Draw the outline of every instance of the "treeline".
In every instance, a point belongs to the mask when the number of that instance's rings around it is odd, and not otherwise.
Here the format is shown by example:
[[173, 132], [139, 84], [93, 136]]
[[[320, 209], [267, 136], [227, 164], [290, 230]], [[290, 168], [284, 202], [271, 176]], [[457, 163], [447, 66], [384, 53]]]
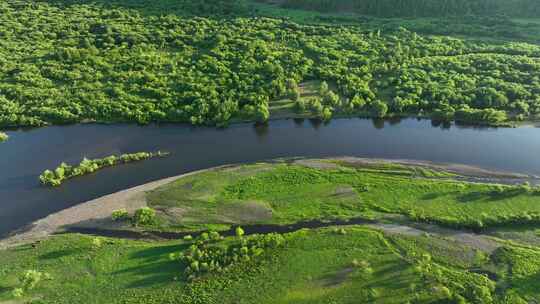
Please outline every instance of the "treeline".
[[324, 12], [349, 12], [353, 11], [360, 14], [382, 17], [432, 17], [453, 16], [476, 15], [490, 16], [497, 15], [506, 15], [518, 17], [537, 17], [540, 12], [540, 2], [536, 0], [285, 0], [282, 4], [283, 7], [288, 8], [314, 10]]
[[157, 153], [141, 152], [129, 154], [123, 154], [119, 156], [114, 155], [99, 159], [91, 159], [84, 158], [78, 165], [73, 166], [63, 163], [54, 170], [45, 170], [39, 177], [40, 182], [44, 185], [53, 186], [58, 186], [67, 179], [92, 173], [102, 168], [148, 159], [154, 157], [161, 157], [169, 154], [158, 151]]
[[[526, 119], [540, 113], [540, 47], [532, 44], [516, 43], [480, 42], [447, 37], [425, 37], [401, 28], [384, 32], [356, 27], [313, 25], [302, 25], [287, 21], [264, 18], [189, 18], [172, 15], [161, 16], [143, 15], [134, 9], [108, 8], [94, 4], [76, 4], [59, 7], [43, 2], [27, 3], [14, 0], [0, 1], [0, 126], [11, 127], [74, 123], [84, 121], [151, 123], [156, 122], [186, 122], [196, 125], [226, 126], [233, 119], [265, 121], [273, 114], [269, 111], [269, 102], [290, 96], [290, 84], [314, 80], [335, 84], [335, 89], [320, 101], [297, 106], [310, 108], [318, 117], [325, 118], [336, 112], [381, 117], [392, 115], [428, 117], [435, 114], [450, 120], [497, 123], [508, 118]], [[160, 4], [144, 2], [149, 6]]]

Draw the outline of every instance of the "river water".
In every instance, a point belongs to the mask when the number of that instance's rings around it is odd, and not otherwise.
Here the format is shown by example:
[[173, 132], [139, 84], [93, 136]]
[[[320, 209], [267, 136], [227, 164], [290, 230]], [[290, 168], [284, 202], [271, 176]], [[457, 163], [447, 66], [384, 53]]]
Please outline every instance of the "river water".
[[[511, 128], [478, 128], [453, 126], [449, 127], [434, 126], [429, 120], [408, 119], [390, 122], [361, 119], [336, 119], [327, 124], [306, 120], [283, 120], [271, 121], [268, 125], [255, 127], [251, 124], [236, 124], [222, 130], [182, 125], [159, 125], [142, 126], [122, 124], [116, 125], [104, 125], [92, 124], [48, 127], [26, 131], [7, 132], [10, 136], [9, 141], [0, 145], [0, 236], [52, 213], [91, 199], [154, 180], [223, 164], [249, 162], [275, 158], [300, 156], [313, 157], [347, 156], [408, 159], [467, 164], [492, 169], [540, 175], [540, 128], [531, 127]], [[49, 188], [39, 185], [38, 176], [43, 170], [55, 168], [60, 162], [77, 163], [84, 157], [95, 158], [116, 154], [158, 150], [171, 152], [171, 156], [104, 169], [94, 174], [73, 179], [56, 188]]]

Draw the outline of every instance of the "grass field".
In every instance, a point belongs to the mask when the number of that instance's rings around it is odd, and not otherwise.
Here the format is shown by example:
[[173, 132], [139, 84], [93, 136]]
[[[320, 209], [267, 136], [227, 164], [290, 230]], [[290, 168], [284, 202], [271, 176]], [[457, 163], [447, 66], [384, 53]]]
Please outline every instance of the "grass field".
[[161, 224], [168, 228], [187, 228], [210, 224], [235, 224], [268, 223], [283, 224], [316, 219], [352, 218], [376, 212], [407, 215], [411, 220], [430, 221], [458, 227], [481, 228], [519, 222], [537, 224], [540, 212], [539, 191], [527, 186], [507, 186], [492, 184], [469, 183], [455, 180], [456, 174], [419, 167], [384, 164], [367, 167], [344, 162], [322, 162], [314, 164], [320, 168], [295, 164], [258, 164], [208, 172], [182, 179], [157, 189], [148, 195], [149, 206], [161, 211]]
[[[185, 266], [169, 258], [170, 253], [186, 251], [189, 241], [156, 242], [142, 242], [101, 238], [97, 243], [95, 238], [73, 234], [53, 237], [34, 246], [22, 246], [2, 252], [3, 262], [0, 267], [4, 279], [0, 283], [0, 303], [61, 303], [361, 303], [457, 303], [464, 298], [473, 303], [522, 303], [518, 302], [501, 302], [506, 298], [521, 296], [530, 299], [537, 298], [540, 292], [534, 288], [539, 267], [531, 258], [537, 259], [540, 254], [538, 249], [507, 246], [489, 256], [464, 247], [457, 247], [446, 241], [425, 236], [388, 236], [371, 229], [351, 226], [337, 233], [335, 229], [303, 230], [285, 235], [285, 247], [269, 251], [255, 260], [237, 263], [218, 274], [209, 274], [190, 282], [186, 281], [183, 274]], [[18, 277], [29, 268], [48, 274], [22, 297], [15, 300], [10, 293], [19, 285]], [[481, 271], [496, 273], [497, 281], [482, 275]], [[217, 243], [234, 242], [231, 237]], [[495, 291], [495, 285], [506, 287]]]

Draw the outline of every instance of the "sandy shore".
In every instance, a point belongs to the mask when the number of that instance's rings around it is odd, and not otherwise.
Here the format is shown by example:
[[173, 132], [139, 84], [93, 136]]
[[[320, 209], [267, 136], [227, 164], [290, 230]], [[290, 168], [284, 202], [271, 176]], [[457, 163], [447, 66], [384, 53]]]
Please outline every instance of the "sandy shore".
[[122, 227], [122, 224], [111, 221], [111, 213], [115, 210], [124, 208], [131, 213], [137, 209], [146, 206], [145, 193], [152, 190], [181, 178], [211, 170], [219, 169], [226, 166], [221, 166], [192, 172], [155, 181], [124, 190], [88, 201], [58, 212], [36, 221], [24, 228], [13, 233], [6, 238], [0, 241], [0, 249], [20, 244], [33, 242], [45, 238], [53, 233], [60, 232], [67, 228], [72, 227], [93, 228], [98, 227], [106, 229], [113, 229]]
[[[184, 177], [212, 170], [216, 170], [232, 166], [227, 165], [196, 171], [148, 183], [91, 200], [50, 215], [31, 224], [25, 228], [15, 232], [6, 238], [0, 241], [0, 248], [10, 247], [15, 245], [37, 241], [57, 232], [60, 232], [72, 227], [83, 228], [117, 229], [126, 228], [124, 224], [120, 224], [112, 221], [110, 217], [113, 211], [124, 208], [130, 213], [146, 205], [145, 193], [166, 184]], [[487, 182], [503, 182], [507, 180], [519, 181], [539, 178], [521, 174], [486, 170], [477, 167], [455, 164], [441, 164], [423, 161], [376, 159], [349, 157], [340, 157], [336, 158], [329, 158], [325, 160], [336, 160], [363, 165], [367, 165], [387, 162], [413, 166], [418, 166], [451, 172], [463, 176]], [[307, 159], [300, 158], [291, 160], [295, 164], [324, 168], [332, 168], [331, 163], [321, 161], [321, 159]]]

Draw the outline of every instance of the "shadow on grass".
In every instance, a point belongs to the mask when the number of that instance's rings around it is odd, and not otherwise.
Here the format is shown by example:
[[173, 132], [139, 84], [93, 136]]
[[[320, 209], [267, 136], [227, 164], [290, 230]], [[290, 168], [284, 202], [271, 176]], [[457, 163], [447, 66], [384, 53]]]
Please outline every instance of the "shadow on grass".
[[169, 254], [176, 253], [186, 250], [189, 246], [187, 245], [179, 245], [172, 245], [148, 248], [132, 253], [129, 258], [135, 266], [128, 267], [110, 274], [115, 275], [127, 274], [131, 277], [136, 277], [138, 280], [131, 282], [126, 285], [127, 288], [139, 288], [168, 283], [173, 281], [173, 278], [183, 275], [184, 267], [178, 260], [169, 260]]
[[49, 252], [39, 256], [39, 259], [43, 260], [50, 259], [56, 259], [72, 255], [77, 254], [81, 252], [81, 249], [77, 249], [73, 248], [71, 249], [65, 249]]
[[491, 191], [480, 192], [478, 191], [465, 194], [458, 196], [457, 200], [463, 203], [467, 203], [469, 202], [485, 200], [486, 201], [498, 201], [512, 198], [526, 193], [526, 191], [519, 189], [513, 189], [511, 190], [507, 190], [503, 192]]

